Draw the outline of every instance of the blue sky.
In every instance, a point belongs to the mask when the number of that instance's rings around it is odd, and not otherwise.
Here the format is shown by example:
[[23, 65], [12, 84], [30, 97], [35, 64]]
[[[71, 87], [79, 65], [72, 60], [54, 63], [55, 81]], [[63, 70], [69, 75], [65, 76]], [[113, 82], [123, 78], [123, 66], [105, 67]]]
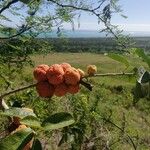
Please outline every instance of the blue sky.
[[[117, 14], [113, 15], [112, 20], [112, 24], [117, 25], [119, 25], [120, 28], [126, 31], [149, 31], [150, 33], [150, 0], [120, 0], [119, 2], [119, 6], [120, 4], [123, 11], [123, 14], [127, 16], [129, 18], [125, 19]], [[102, 24], [97, 24], [97, 18], [93, 16], [86, 13], [82, 13], [80, 20], [80, 28], [78, 29], [78, 24], [76, 20], [75, 23], [75, 29], [77, 30], [98, 30], [104, 27], [103, 26]], [[8, 13], [9, 12], [4, 12], [4, 14], [5, 14], [11, 18], [16, 22], [16, 24], [20, 22], [20, 21], [16, 16], [15, 18]], [[64, 23], [64, 28], [67, 29], [71, 29], [71, 25], [66, 23]], [[9, 25], [14, 25], [13, 23], [9, 23]], [[97, 0], [93, 0], [93, 2], [95, 1]]]
[[[127, 16], [129, 18], [125, 19], [117, 14], [113, 15], [112, 19], [112, 23], [116, 25], [119, 25], [121, 29], [122, 28], [127, 31], [150, 31], [150, 0], [120, 0], [119, 2], [119, 6], [120, 4], [123, 11], [123, 14]], [[80, 21], [81, 23], [80, 29], [89, 30], [98, 30], [103, 25], [98, 25], [97, 22], [96, 18], [87, 14], [83, 14], [81, 17]], [[65, 24], [64, 27], [68, 29], [69, 28], [71, 28], [69, 24]], [[76, 24], [76, 30], [77, 28], [77, 22]]]

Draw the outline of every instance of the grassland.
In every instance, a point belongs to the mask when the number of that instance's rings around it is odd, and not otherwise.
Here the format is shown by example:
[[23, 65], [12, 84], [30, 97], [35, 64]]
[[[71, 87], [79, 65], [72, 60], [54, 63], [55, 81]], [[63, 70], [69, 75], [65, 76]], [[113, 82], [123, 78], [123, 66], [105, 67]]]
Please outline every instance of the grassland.
[[[84, 110], [88, 121], [89, 115], [88, 117], [89, 112], [88, 110], [96, 101], [96, 107], [95, 105], [96, 113], [100, 116], [108, 118], [121, 128], [122, 128], [124, 133], [117, 128], [113, 125], [107, 122], [103, 122], [101, 118], [97, 120], [97, 126], [88, 125], [86, 134], [90, 136], [91, 131], [95, 130], [95, 136], [94, 145], [97, 150], [107, 149], [106, 145], [113, 150], [121, 150], [134, 149], [131, 142], [126, 136], [127, 132], [133, 140], [138, 150], [149, 150], [150, 146], [150, 101], [146, 99], [142, 99], [133, 107], [133, 96], [131, 92], [135, 85], [136, 77], [131, 77], [123, 76], [119, 77], [115, 76], [116, 77], [98, 77], [89, 79], [89, 82], [94, 85], [93, 91], [89, 91], [83, 87], [81, 88], [81, 92], [74, 96], [70, 95], [60, 98], [53, 97], [50, 104], [48, 101], [42, 101], [32, 89], [16, 95], [9, 97], [8, 102], [12, 101], [17, 100], [23, 103], [25, 106], [32, 107], [38, 116], [41, 118], [45, 117], [47, 114], [60, 111], [68, 111], [73, 113], [75, 112], [81, 116]], [[35, 66], [39, 64], [48, 64], [50, 65], [56, 63], [69, 62], [72, 66], [86, 70], [86, 65], [93, 64], [98, 67], [98, 73], [123, 72], [123, 71], [132, 72], [133, 67], [145, 66], [143, 67], [149, 68], [139, 58], [126, 56], [130, 63], [130, 67], [128, 69], [122, 64], [111, 59], [106, 56], [100, 54], [86, 53], [51, 53], [47, 55], [35, 55], [31, 56], [31, 57], [35, 64]], [[28, 66], [23, 69], [23, 75], [16, 79], [18, 84], [14, 86], [32, 83], [33, 81], [32, 72], [33, 68]], [[59, 137], [55, 133], [50, 134], [49, 136], [45, 136], [50, 144], [52, 150], [58, 149], [63, 150], [68, 150], [68, 146], [57, 147]], [[83, 106], [83, 99], [86, 104], [86, 110]], [[50, 139], [48, 138], [50, 135], [54, 135]], [[76, 110], [72, 108], [76, 106]]]

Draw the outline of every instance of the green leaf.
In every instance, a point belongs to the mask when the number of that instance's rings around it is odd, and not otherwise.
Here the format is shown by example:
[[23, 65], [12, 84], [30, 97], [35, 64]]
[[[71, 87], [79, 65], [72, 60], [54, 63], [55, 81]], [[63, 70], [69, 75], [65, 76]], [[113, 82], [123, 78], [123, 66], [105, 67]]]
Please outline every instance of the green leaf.
[[57, 113], [50, 116], [42, 123], [42, 127], [43, 126], [45, 130], [50, 130], [62, 128], [70, 125], [74, 123], [75, 122], [71, 114], [64, 112], [60, 112], [62, 113]]
[[150, 68], [150, 57], [149, 56], [145, 54], [143, 50], [139, 48], [136, 48], [135, 52], [137, 55], [143, 59], [143, 61], [145, 61], [148, 65]]
[[32, 139], [34, 135], [33, 130], [29, 129], [31, 128], [25, 128], [27, 129], [23, 129], [13, 134], [8, 136], [0, 141], [0, 149], [3, 150], [11, 150], [9, 149], [14, 150], [22, 150], [25, 145]]
[[5, 112], [0, 112], [1, 115], [13, 117], [18, 117], [22, 119], [25, 117], [29, 116], [33, 116], [36, 117], [36, 115], [31, 111], [26, 108], [19, 108], [13, 107], [15, 108], [10, 108], [4, 111]]
[[24, 117], [20, 122], [20, 123], [28, 126], [37, 128], [41, 128], [41, 123], [37, 117], [31, 116], [26, 116], [28, 117]]
[[37, 139], [35, 139], [33, 143], [32, 148], [31, 150], [42, 150], [42, 146], [40, 141]]
[[107, 56], [113, 59], [114, 60], [115, 60], [123, 64], [128, 68], [129, 67], [129, 63], [127, 59], [124, 57], [118, 54], [111, 53], [110, 52]]

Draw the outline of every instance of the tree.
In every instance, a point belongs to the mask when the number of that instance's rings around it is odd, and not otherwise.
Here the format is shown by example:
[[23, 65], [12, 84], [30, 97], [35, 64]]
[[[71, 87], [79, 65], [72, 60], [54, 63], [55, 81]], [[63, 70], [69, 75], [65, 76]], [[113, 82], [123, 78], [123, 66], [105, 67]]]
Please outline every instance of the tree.
[[[72, 28], [74, 28], [74, 22], [75, 18], [78, 22], [79, 25], [80, 23], [80, 18], [82, 14], [83, 11], [87, 13], [96, 17], [97, 17], [98, 23], [103, 23], [106, 28], [102, 30], [109, 33], [110, 33], [116, 38], [118, 39], [118, 35], [119, 35], [118, 31], [115, 31], [116, 26], [111, 25], [110, 21], [113, 13], [121, 13], [121, 10], [117, 5], [118, 0], [106, 0], [94, 1], [90, 0], [86, 1], [78, 0], [27, 0], [29, 1], [21, 0], [8, 0], [6, 1], [1, 1], [0, 10], [1, 24], [1, 31], [7, 30], [7, 32], [11, 33], [6, 37], [1, 37], [1, 39], [13, 38], [22, 34], [23, 33], [27, 32], [27, 31], [35, 34], [37, 32], [38, 34], [45, 31], [51, 31], [55, 26], [58, 30], [58, 34], [59, 33], [63, 22], [69, 22], [72, 24]], [[16, 26], [11, 29], [9, 28], [11, 27], [6, 27], [6, 23], [15, 21], [17, 20], [10, 19], [13, 18], [16, 17], [20, 21], [15, 22]], [[10, 18], [8, 15], [13, 16]], [[22, 24], [19, 22], [23, 22]]]

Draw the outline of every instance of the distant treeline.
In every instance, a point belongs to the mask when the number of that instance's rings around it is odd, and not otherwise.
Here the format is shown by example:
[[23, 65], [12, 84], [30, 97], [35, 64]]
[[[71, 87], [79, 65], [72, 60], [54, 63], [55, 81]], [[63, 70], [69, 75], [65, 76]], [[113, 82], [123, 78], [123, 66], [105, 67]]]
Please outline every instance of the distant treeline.
[[[107, 38], [63, 38], [50, 38], [46, 39], [46, 41], [47, 41], [51, 44], [52, 48], [53, 51], [60, 52], [101, 52], [99, 53], [114, 51], [118, 51], [119, 49], [118, 45], [117, 44], [114, 39], [115, 38]], [[135, 37], [137, 38], [133, 38], [133, 42], [135, 42], [135, 47], [137, 47], [145, 49], [147, 51], [149, 51], [150, 49], [150, 38], [148, 37]], [[45, 40], [45, 39], [41, 39], [44, 40]]]

